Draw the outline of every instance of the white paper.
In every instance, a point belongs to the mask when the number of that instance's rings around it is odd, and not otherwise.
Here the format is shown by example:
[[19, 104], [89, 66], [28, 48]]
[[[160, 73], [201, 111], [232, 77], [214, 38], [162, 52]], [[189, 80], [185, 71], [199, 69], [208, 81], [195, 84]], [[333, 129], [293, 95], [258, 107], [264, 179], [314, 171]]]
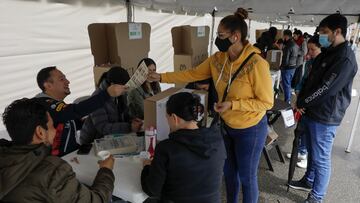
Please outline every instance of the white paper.
[[288, 109], [290, 110], [282, 110], [280, 111], [284, 121], [285, 127], [290, 127], [294, 125], [295, 123], [294, 115], [292, 109]]
[[200, 26], [198, 27], [197, 28], [197, 37], [205, 37], [205, 26]]
[[129, 91], [133, 89], [135, 89], [139, 87], [147, 80], [148, 74], [148, 68], [145, 63], [144, 60], [137, 69], [130, 79], [125, 85], [129, 87]]
[[164, 98], [156, 102], [156, 115], [157, 121], [156, 119], [157, 133], [157, 138], [156, 136], [157, 141], [161, 141], [167, 139], [170, 132], [170, 128], [166, 117], [166, 103], [168, 100], [170, 96], [165, 98]]
[[138, 23], [129, 23], [129, 38], [130, 40], [137, 39], [142, 39], [142, 24]]
[[276, 62], [278, 51], [272, 51], [271, 54], [271, 62]]

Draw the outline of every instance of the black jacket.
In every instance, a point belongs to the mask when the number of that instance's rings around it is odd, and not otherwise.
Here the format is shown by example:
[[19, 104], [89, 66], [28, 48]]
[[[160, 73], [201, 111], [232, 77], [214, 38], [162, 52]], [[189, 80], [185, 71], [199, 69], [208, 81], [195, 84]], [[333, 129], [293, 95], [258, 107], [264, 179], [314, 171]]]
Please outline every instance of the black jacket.
[[354, 53], [348, 45], [348, 42], [344, 42], [336, 47], [329, 48], [322, 52], [315, 60], [308, 78], [305, 82], [303, 87], [299, 94], [299, 97], [297, 101], [297, 108], [305, 108], [306, 116], [307, 116], [321, 123], [333, 125], [339, 125], [351, 100], [352, 83], [358, 69], [356, 59]]
[[291, 69], [296, 68], [297, 62], [298, 53], [299, 49], [297, 45], [294, 41], [293, 39], [289, 39], [288, 41], [284, 42], [283, 54], [282, 58], [281, 69]]
[[62, 156], [75, 151], [79, 147], [76, 141], [76, 136], [77, 130], [80, 130], [82, 123], [80, 119], [97, 109], [104, 105], [106, 101], [110, 99], [110, 95], [105, 91], [101, 91], [98, 95], [93, 96], [88, 99], [83, 101], [78, 104], [67, 104], [63, 101], [58, 101], [45, 94], [46, 93], [41, 93], [36, 96], [47, 108], [53, 120], [56, 131], [56, 136], [54, 140], [52, 155]]
[[223, 169], [226, 156], [225, 148], [222, 137], [219, 132], [214, 130], [204, 128], [195, 130], [179, 130], [170, 134], [169, 139], [162, 141], [157, 145], [151, 166], [145, 166], [141, 175], [141, 182], [143, 191], [151, 197], [157, 197], [161, 200], [155, 202], [190, 203], [221, 203], [221, 188]]
[[[93, 143], [94, 139], [98, 139], [110, 134], [125, 134], [131, 132], [131, 120], [128, 111], [127, 100], [126, 95], [121, 95], [120, 97], [108, 99], [103, 106], [92, 112], [85, 120], [80, 133], [80, 144], [88, 144]], [[109, 84], [104, 80], [102, 81], [99, 88], [93, 94], [93, 96], [98, 94], [104, 91], [108, 88]]]

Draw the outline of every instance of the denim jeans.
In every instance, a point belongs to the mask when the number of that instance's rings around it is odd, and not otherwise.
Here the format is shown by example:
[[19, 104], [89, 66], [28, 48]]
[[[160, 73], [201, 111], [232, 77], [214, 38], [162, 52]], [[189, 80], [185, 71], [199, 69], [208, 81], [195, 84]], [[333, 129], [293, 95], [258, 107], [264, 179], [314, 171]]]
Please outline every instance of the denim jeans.
[[291, 82], [294, 75], [296, 69], [294, 68], [292, 69], [285, 69], [281, 70], [281, 81], [284, 92], [284, 99], [286, 102], [290, 102], [291, 100]]
[[306, 180], [313, 186], [310, 195], [317, 200], [323, 200], [326, 193], [330, 178], [331, 172], [331, 152], [336, 131], [337, 126], [320, 123], [309, 118], [310, 117], [303, 116], [302, 118], [304, 122], [306, 139], [308, 148], [308, 165], [307, 170], [305, 174]]
[[243, 196], [243, 203], [257, 203], [259, 193], [258, 189], [257, 174], [259, 162], [262, 150], [264, 146], [267, 133], [267, 120], [265, 115], [257, 125], [244, 129], [233, 129], [227, 126], [225, 126], [227, 134], [224, 135], [224, 140], [227, 152], [227, 157], [224, 168], [224, 173], [227, 197], [227, 203], [237, 203], [240, 187], [241, 184]]

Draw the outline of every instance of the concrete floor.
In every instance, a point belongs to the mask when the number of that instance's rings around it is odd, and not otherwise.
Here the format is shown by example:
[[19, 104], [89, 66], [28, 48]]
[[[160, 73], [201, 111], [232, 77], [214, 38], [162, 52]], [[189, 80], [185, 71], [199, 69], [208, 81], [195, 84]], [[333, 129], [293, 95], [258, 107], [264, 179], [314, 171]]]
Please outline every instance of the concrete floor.
[[[347, 147], [356, 111], [357, 104], [359, 100], [360, 88], [360, 71], [354, 79], [353, 88], [357, 90], [358, 95], [353, 97], [352, 101], [340, 126], [338, 127], [332, 153], [332, 173], [330, 183], [324, 203], [360, 203], [360, 122], [357, 124], [358, 128], [355, 135], [351, 149], [351, 153], [346, 153], [345, 148]], [[274, 149], [270, 155], [273, 159], [274, 172], [269, 171], [264, 158], [262, 156], [258, 174], [260, 195], [259, 203], [282, 203], [303, 202], [307, 196], [307, 192], [302, 191], [298, 191], [291, 189], [288, 193], [286, 184], [289, 164], [288, 158], [285, 164], [281, 163]], [[279, 135], [279, 143], [282, 149], [284, 155], [292, 150], [293, 132], [294, 128], [285, 129], [283, 123], [282, 119], [278, 119], [274, 126], [275, 130]], [[296, 168], [294, 176], [294, 181], [299, 179], [304, 175], [305, 169]], [[360, 51], [357, 51], [357, 58], [358, 64], [360, 64]], [[224, 196], [222, 202], [226, 202]], [[225, 195], [225, 190], [223, 186], [223, 192]], [[239, 201], [241, 203], [241, 196]]]

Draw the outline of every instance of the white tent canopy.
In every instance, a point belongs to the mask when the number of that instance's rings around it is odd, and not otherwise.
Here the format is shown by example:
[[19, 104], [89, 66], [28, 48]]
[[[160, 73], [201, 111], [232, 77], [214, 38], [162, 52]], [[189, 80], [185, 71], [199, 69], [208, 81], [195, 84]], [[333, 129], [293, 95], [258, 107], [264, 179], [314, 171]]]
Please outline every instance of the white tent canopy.
[[[127, 12], [124, 0], [113, 0], [0, 0], [0, 68], [1, 72], [0, 77], [0, 113], [4, 112], [4, 108], [14, 100], [24, 97], [32, 97], [40, 91], [36, 83], [36, 74], [43, 67], [54, 65], [58, 66], [67, 76], [71, 83], [70, 86], [72, 94], [65, 99], [68, 103], [78, 97], [91, 94], [94, 89], [93, 76], [92, 72], [93, 62], [87, 30], [87, 26], [91, 23], [102, 22], [126, 22]], [[221, 15], [232, 12], [238, 7], [253, 8], [252, 18], [274, 12], [287, 13], [290, 7], [294, 7], [295, 13], [304, 11], [315, 12], [309, 4], [299, 4], [306, 1], [289, 1], [298, 3], [293, 5], [284, 0], [278, 0], [284, 4], [271, 4], [259, 0], [249, 1], [230, 1], [210, 0], [193, 1], [187, 0], [132, 0], [132, 4], [136, 6], [134, 12], [135, 22], [148, 22], [151, 26], [150, 51], [149, 56], [155, 59], [158, 65], [158, 72], [173, 71], [173, 51], [170, 31], [172, 27], [182, 25], [206, 25], [211, 26], [212, 18], [208, 13], [216, 6], [219, 12], [215, 21], [215, 30]], [[343, 0], [341, 10], [345, 12], [360, 13], [357, 0]], [[255, 42], [255, 29], [267, 29], [270, 24], [251, 21], [250, 41]], [[336, 8], [330, 8], [330, 3], [314, 3], [322, 9], [317, 12], [333, 12]], [[314, 33], [314, 27], [297, 27], [305, 32]], [[5, 131], [4, 127], [0, 121], [0, 131]], [[335, 2], [332, 0], [325, 0], [321, 2]], [[195, 12], [199, 15], [187, 15]], [[0, 132], [0, 137], [6, 137]], [[348, 7], [349, 2], [354, 4]]]
[[347, 15], [349, 22], [356, 23], [360, 14], [360, 1], [356, 0], [344, 0], [340, 1], [336, 0], [323, 0], [319, 1], [311, 0], [196, 0], [129, 0], [135, 5], [141, 6], [150, 9], [161, 10], [169, 12], [195, 14], [201, 15], [212, 12], [215, 6], [216, 7], [220, 16], [228, 15], [229, 13], [233, 13], [236, 8], [241, 7], [249, 10], [251, 19], [262, 22], [270, 22], [283, 24], [310, 25], [316, 25], [325, 16], [337, 12]]

